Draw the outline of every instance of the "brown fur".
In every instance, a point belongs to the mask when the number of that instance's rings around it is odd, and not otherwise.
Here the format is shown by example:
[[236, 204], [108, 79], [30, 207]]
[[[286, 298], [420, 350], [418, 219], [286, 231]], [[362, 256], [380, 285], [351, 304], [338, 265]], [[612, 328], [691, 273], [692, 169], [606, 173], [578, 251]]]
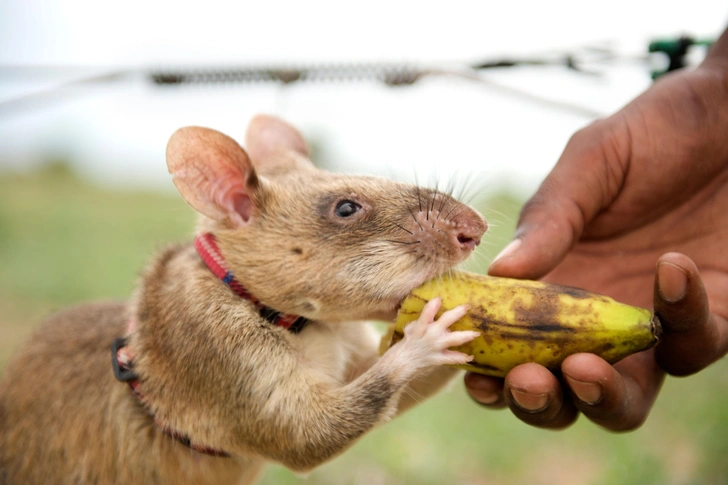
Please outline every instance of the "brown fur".
[[[436, 364], [445, 363], [445, 335], [435, 343], [412, 334], [379, 358], [375, 333], [362, 319], [392, 318], [398, 301], [414, 286], [445, 271], [472, 252], [457, 236], [479, 240], [487, 225], [478, 214], [444, 194], [370, 177], [342, 176], [315, 170], [306, 159], [305, 144], [294, 129], [270, 117], [257, 117], [249, 129], [247, 141], [253, 165], [235, 142], [214, 131], [192, 128], [177, 133], [170, 142], [167, 161], [183, 196], [204, 215], [199, 230], [213, 232], [225, 257], [237, 278], [264, 303], [281, 311], [303, 315], [313, 321], [297, 336], [262, 319], [250, 302], [235, 295], [205, 267], [191, 245], [168, 248], [148, 266], [130, 303], [97, 303], [65, 310], [46, 321], [9, 365], [0, 386], [0, 485], [105, 484], [252, 483], [269, 460], [296, 470], [309, 470], [342, 452], [367, 431], [440, 388], [454, 372]], [[136, 321], [136, 330], [129, 335], [145, 403], [140, 403], [124, 384], [113, 379], [109, 346], [115, 337], [125, 335], [129, 319]], [[148, 413], [205, 446], [227, 451], [232, 457], [212, 457], [195, 452], [163, 433]], [[363, 209], [348, 219], [334, 214], [337, 200], [354, 199]], [[222, 158], [228, 166], [214, 166]]]

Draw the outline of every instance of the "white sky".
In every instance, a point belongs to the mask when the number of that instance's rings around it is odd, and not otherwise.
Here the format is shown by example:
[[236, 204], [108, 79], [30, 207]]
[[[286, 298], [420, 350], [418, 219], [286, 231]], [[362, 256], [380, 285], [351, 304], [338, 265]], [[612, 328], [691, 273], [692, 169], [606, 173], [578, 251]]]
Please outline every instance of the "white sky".
[[[399, 2], [283, 1], [233, 2], [130, 1], [118, 3], [72, 0], [0, 0], [0, 66], [23, 64], [90, 66], [88, 73], [123, 67], [260, 65], [379, 61], [455, 66], [474, 61], [506, 57], [530, 57], [562, 51], [581, 52], [586, 45], [605, 45], [626, 56], [644, 55], [650, 39], [684, 33], [715, 38], [728, 23], [728, 6], [720, 0], [670, 1], [434, 2]], [[275, 85], [269, 84], [160, 89], [139, 80], [79, 91], [61, 101], [46, 101], [27, 108], [0, 111], [0, 170], [30, 167], [48, 153], [59, 152], [73, 159], [86, 174], [107, 183], [170, 187], [164, 163], [164, 147], [171, 132], [186, 124], [207, 125], [242, 139], [247, 120], [258, 111], [277, 114], [296, 124], [304, 133], [315, 138], [327, 161], [341, 161], [343, 170], [411, 178], [416, 170], [421, 181], [448, 178], [456, 171], [461, 179], [476, 175], [489, 190], [508, 186], [530, 193], [555, 162], [570, 135], [591, 118], [536, 104], [481, 84], [458, 79], [431, 78], [409, 87], [393, 88], [372, 83]], [[544, 97], [580, 105], [608, 115], [650, 85], [648, 67], [635, 61], [592, 66], [604, 73], [599, 77], [578, 74], [559, 68], [521, 68], [487, 72], [486, 78]], [[70, 75], [42, 71], [21, 75], [0, 69], [0, 102], [56, 85]]]

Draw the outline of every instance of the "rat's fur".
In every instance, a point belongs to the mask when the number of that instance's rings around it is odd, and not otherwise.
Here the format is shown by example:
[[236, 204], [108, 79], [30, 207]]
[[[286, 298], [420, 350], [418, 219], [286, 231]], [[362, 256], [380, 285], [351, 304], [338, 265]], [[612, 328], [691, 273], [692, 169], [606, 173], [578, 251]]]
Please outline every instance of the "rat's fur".
[[[392, 317], [399, 301], [418, 284], [451, 268], [469, 255], [487, 227], [480, 215], [444, 194], [377, 178], [336, 175], [315, 169], [307, 159], [306, 144], [295, 129], [275, 118], [259, 115], [250, 125], [245, 152], [232, 140], [210, 129], [186, 128], [173, 135], [168, 148], [168, 164], [182, 195], [202, 214], [199, 230], [213, 233], [234, 275], [265, 304], [280, 311], [306, 316], [312, 322], [297, 336], [262, 319], [251, 302], [236, 296], [205, 267], [191, 245], [167, 248], [144, 271], [132, 302], [86, 304], [55, 315], [43, 324], [9, 365], [0, 387], [0, 485], [107, 484], [252, 483], [266, 461], [275, 461], [295, 470], [308, 470], [339, 454], [372, 427], [438, 390], [454, 373], [438, 364], [466, 361], [465, 355], [445, 351], [456, 332], [433, 337], [410, 334], [379, 358], [377, 336], [362, 319]], [[127, 334], [129, 321], [135, 322], [129, 337], [145, 405], [132, 395], [127, 385], [112, 378], [110, 346], [113, 338]], [[214, 457], [195, 452], [163, 433], [150, 414], [195, 442], [230, 453], [231, 457]], [[352, 200], [362, 208], [350, 217], [338, 217], [334, 208], [342, 200]]]

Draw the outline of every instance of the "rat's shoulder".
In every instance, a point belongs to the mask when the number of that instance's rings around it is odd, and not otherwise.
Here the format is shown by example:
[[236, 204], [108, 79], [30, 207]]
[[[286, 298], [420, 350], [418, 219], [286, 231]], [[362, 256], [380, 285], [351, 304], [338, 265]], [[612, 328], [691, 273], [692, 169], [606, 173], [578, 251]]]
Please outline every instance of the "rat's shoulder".
[[195, 260], [195, 254], [193, 244], [189, 243], [174, 243], [165, 245], [160, 249], [153, 253], [141, 275], [142, 280], [162, 280], [166, 277], [170, 271], [175, 271], [179, 265], [194, 264]]

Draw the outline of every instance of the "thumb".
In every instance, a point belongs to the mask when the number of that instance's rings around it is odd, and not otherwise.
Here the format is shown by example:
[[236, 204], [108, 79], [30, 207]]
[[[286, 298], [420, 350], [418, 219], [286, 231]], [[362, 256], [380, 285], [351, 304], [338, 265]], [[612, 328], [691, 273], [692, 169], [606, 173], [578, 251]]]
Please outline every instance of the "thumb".
[[581, 237], [585, 227], [600, 211], [608, 206], [617, 196], [624, 180], [627, 154], [621, 148], [629, 138], [620, 136], [622, 125], [616, 115], [589, 125], [573, 135], [556, 165], [543, 182], [536, 193], [525, 205], [521, 213], [514, 239], [496, 258], [489, 268], [490, 275], [532, 279], [538, 279], [556, 267]]
[[514, 238], [495, 259], [488, 270], [489, 275], [528, 279], [539, 279], [556, 267], [579, 239], [585, 222], [577, 204], [566, 195], [551, 195], [550, 185], [554, 185], [547, 179], [536, 194], [528, 201], [522, 210]]
[[681, 253], [667, 253], [658, 259], [655, 282], [654, 309], [663, 327], [663, 335], [656, 349], [656, 359], [659, 365], [671, 375], [683, 376], [698, 372], [724, 355], [728, 349], [728, 323], [725, 319], [710, 312], [708, 298], [696, 265], [691, 259]]

